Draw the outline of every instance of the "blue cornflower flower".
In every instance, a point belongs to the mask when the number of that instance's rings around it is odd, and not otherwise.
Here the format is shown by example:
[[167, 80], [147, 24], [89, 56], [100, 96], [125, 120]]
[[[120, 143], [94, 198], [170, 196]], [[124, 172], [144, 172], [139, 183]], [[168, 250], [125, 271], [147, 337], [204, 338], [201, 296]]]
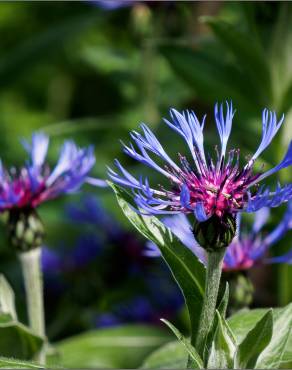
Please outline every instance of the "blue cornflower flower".
[[[240, 231], [241, 225], [240, 219], [241, 215], [238, 216], [238, 230], [236, 236], [228, 248], [224, 257], [223, 266], [223, 271], [236, 271], [245, 270], [257, 265], [264, 263], [292, 263], [292, 247], [285, 255], [274, 257], [268, 257], [267, 254], [270, 248], [286, 234], [290, 230], [292, 230], [292, 200], [288, 205], [287, 209], [282, 220], [273, 231], [266, 235], [261, 235], [261, 231], [270, 216], [270, 209], [265, 207], [254, 213], [254, 222], [252, 228], [249, 232]], [[197, 243], [193, 234], [191, 225], [187, 217], [183, 214], [179, 214], [162, 219], [163, 223], [180, 239], [183, 244], [193, 251], [200, 261], [205, 264], [207, 260], [206, 253]], [[149, 241], [144, 254], [153, 257], [160, 256], [160, 252], [157, 246]]]
[[83, 148], [78, 148], [72, 140], [65, 141], [60, 153], [59, 159], [53, 170], [45, 163], [49, 142], [49, 137], [42, 133], [34, 133], [32, 136], [32, 142], [30, 143], [23, 141], [23, 145], [29, 155], [29, 159], [25, 165], [18, 170], [14, 168], [7, 170], [0, 164], [0, 212], [11, 209], [34, 208], [43, 202], [57, 197], [62, 194], [72, 192], [78, 190], [83, 183], [87, 182], [102, 186], [105, 183], [100, 180], [88, 177], [88, 173], [92, 168], [95, 162], [93, 147]]
[[[168, 190], [161, 186], [157, 189], [151, 187], [147, 178], [135, 178], [115, 159], [115, 164], [118, 170], [109, 169], [109, 176], [115, 183], [132, 189], [137, 207], [137, 211], [150, 215], [177, 214], [194, 214], [198, 222], [206, 221], [213, 216], [220, 220], [227, 220], [229, 216], [235, 217], [239, 212], [255, 212], [264, 207], [276, 207], [292, 198], [292, 183], [288, 184], [283, 187], [277, 186], [274, 192], [264, 185], [258, 189], [256, 185], [269, 176], [292, 164], [292, 143], [291, 141], [287, 153], [279, 164], [266, 172], [253, 174], [254, 162], [269, 145], [283, 123], [284, 116], [278, 121], [275, 113], [264, 109], [262, 116], [262, 137], [259, 147], [244, 167], [240, 168], [239, 161], [239, 149], [233, 149], [226, 153], [228, 140], [231, 132], [234, 111], [231, 103], [226, 102], [226, 114], [222, 105], [215, 104], [215, 120], [221, 143], [221, 149], [217, 154], [217, 158], [215, 164], [210, 156], [205, 154], [203, 142], [204, 138], [203, 131], [206, 115], [201, 123], [193, 111], [187, 111], [180, 113], [174, 109], [170, 110], [171, 121], [164, 120], [167, 125], [184, 139], [192, 156], [193, 163], [189, 163], [184, 155], [179, 155], [180, 166], [170, 158], [152, 131], [143, 123], [141, 124], [142, 134], [134, 131], [130, 134], [134, 144], [124, 145], [124, 151], [127, 155], [159, 172], [169, 180], [171, 186]], [[166, 164], [163, 168], [157, 164], [150, 154], [155, 155]]]

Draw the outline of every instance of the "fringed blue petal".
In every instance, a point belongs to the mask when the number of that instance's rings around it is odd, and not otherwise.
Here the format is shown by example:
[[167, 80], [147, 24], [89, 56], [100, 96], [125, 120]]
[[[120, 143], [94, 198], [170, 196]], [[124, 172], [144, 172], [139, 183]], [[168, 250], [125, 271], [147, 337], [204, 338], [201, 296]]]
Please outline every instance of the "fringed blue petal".
[[292, 247], [291, 250], [285, 254], [281, 256], [279, 256], [268, 258], [265, 259], [264, 262], [269, 264], [274, 263], [283, 263], [292, 264]]
[[290, 201], [288, 205], [287, 209], [281, 221], [274, 230], [273, 230], [263, 239], [263, 243], [269, 247], [273, 245], [281, 239], [286, 233], [286, 232], [292, 228], [292, 201]]
[[223, 104], [220, 104], [220, 107], [218, 107], [218, 103], [215, 104], [214, 114], [217, 127], [221, 143], [221, 159], [224, 155], [225, 156], [227, 144], [231, 131], [232, 126], [232, 122], [235, 112], [233, 109], [232, 104], [232, 100], [229, 105], [227, 101], [226, 102], [226, 109], [227, 107], [225, 118], [224, 115], [224, 111]]
[[292, 140], [289, 145], [288, 149], [282, 161], [276, 166], [268, 171], [264, 173], [260, 176], [253, 182], [248, 186], [250, 187], [256, 183], [258, 183], [264, 179], [265, 178], [277, 172], [282, 169], [287, 168], [287, 167], [292, 165]]
[[281, 188], [280, 185], [277, 185], [275, 192], [271, 193], [269, 188], [261, 188], [256, 195], [252, 196], [249, 192], [248, 197], [249, 197], [247, 205], [245, 211], [249, 213], [255, 212], [264, 207], [276, 207], [283, 203], [288, 201], [292, 199], [292, 184], [287, 184]]
[[205, 159], [204, 149], [203, 142], [203, 132], [205, 117], [205, 115], [201, 125], [199, 121], [194, 112], [187, 111], [182, 114], [174, 109], [170, 109], [170, 115], [172, 119], [172, 123], [164, 118], [165, 123], [176, 132], [183, 137], [187, 144], [191, 153], [195, 163], [198, 171], [201, 172], [200, 161], [206, 162]]
[[268, 110], [264, 108], [262, 115], [262, 139], [260, 144], [257, 150], [251, 159], [251, 161], [254, 161], [269, 145], [276, 134], [280, 128], [284, 120], [284, 116], [283, 114], [279, 122], [277, 124], [277, 120], [276, 113]]

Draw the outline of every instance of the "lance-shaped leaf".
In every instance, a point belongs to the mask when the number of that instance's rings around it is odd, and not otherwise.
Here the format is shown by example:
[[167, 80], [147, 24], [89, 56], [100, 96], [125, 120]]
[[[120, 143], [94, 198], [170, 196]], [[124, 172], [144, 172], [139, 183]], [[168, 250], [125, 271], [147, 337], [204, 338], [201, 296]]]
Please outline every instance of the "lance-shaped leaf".
[[54, 344], [56, 351], [47, 361], [50, 368], [54, 368], [58, 365], [69, 369], [74, 368], [92, 368], [96, 369], [107, 368], [119, 368], [126, 369], [139, 367], [148, 355], [161, 346], [169, 341], [172, 338], [166, 330], [148, 325], [136, 325], [132, 324], [94, 330], [71, 337]]
[[16, 320], [17, 316], [15, 308], [15, 298], [14, 293], [10, 285], [4, 276], [4, 275], [0, 274], [0, 314], [10, 314], [12, 318]]
[[258, 359], [256, 367], [259, 368], [272, 368], [276, 369], [281, 368], [292, 368], [292, 304], [289, 305], [281, 309], [274, 312], [274, 317], [273, 334], [270, 342], [261, 354]]
[[0, 357], [0, 369], [28, 369], [32, 368], [33, 369], [42, 369], [43, 367], [42, 365], [32, 362], [24, 361], [17, 359], [2, 357]]
[[185, 369], [187, 365], [188, 357], [188, 353], [184, 346], [180, 345], [182, 344], [176, 340], [174, 341], [162, 346], [158, 349], [151, 353], [144, 361], [142, 367], [144, 369]]
[[165, 323], [172, 331], [176, 336], [180, 343], [182, 343], [186, 349], [191, 359], [190, 366], [191, 364], [191, 368], [197, 369], [201, 369], [204, 368], [202, 359], [201, 358], [194, 347], [190, 344], [189, 340], [184, 337], [177, 328], [168, 321], [164, 319], [160, 320]]
[[29, 360], [39, 351], [43, 344], [43, 339], [37, 336], [28, 328], [22, 324], [13, 319], [10, 314], [0, 314], [0, 355], [7, 357], [15, 357], [22, 360]]
[[132, 209], [134, 205], [131, 196], [123, 189], [116, 185], [109, 183], [116, 195], [119, 204], [125, 215], [138, 231], [148, 239], [154, 242], [159, 248], [163, 257], [170, 269], [176, 281], [180, 287], [184, 296], [190, 317], [192, 336], [193, 341], [197, 331], [202, 304], [204, 291], [205, 273], [205, 267], [189, 249], [181, 244], [181, 242], [171, 233], [170, 229], [163, 225], [156, 217], [139, 215]]
[[224, 369], [228, 368], [231, 369], [234, 367], [234, 357], [236, 350], [237, 346], [235, 338], [231, 330], [226, 321], [220, 314], [216, 309], [216, 314], [218, 323], [211, 347], [207, 368], [211, 368]]
[[270, 341], [272, 336], [273, 330], [273, 314], [272, 309], [266, 313], [260, 321], [251, 329], [243, 340], [238, 347], [235, 360], [235, 366], [239, 369], [244, 368], [248, 368], [250, 369], [255, 367], [258, 358], [262, 351], [266, 348]]

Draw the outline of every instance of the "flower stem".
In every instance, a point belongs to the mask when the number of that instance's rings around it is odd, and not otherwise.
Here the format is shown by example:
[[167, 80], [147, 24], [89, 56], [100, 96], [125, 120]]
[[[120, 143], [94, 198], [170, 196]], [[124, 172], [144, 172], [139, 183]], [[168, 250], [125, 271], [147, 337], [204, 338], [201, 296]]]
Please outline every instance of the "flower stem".
[[[29, 325], [33, 332], [37, 335], [41, 337], [45, 340], [45, 326], [44, 313], [43, 290], [43, 283], [41, 267], [41, 248], [36, 248], [31, 250], [24, 252], [19, 253], [19, 257], [21, 264], [23, 273], [26, 296], [28, 311]], [[35, 360], [41, 364], [45, 364], [45, 343], [39, 352], [36, 356]]]
[[199, 326], [196, 339], [196, 348], [201, 357], [203, 357], [204, 348], [208, 333], [212, 324], [215, 313], [220, 281], [222, 268], [222, 264], [225, 252], [225, 248], [223, 248], [218, 251], [207, 252], [208, 261], [207, 264], [207, 272], [205, 286], [205, 292], [202, 309], [199, 322]]

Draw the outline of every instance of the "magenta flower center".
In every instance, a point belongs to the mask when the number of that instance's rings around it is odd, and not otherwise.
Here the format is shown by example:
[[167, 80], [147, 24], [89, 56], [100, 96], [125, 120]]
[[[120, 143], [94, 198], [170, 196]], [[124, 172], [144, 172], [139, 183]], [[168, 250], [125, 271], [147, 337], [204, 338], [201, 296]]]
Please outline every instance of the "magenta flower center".
[[[183, 169], [180, 174], [177, 174], [181, 181], [182, 186], [177, 186], [177, 190], [173, 193], [175, 199], [181, 191], [182, 187], [186, 185], [189, 195], [189, 207], [185, 207], [185, 212], [188, 213], [195, 208], [196, 204], [201, 203], [207, 216], [216, 215], [221, 218], [225, 214], [235, 213], [238, 210], [242, 209], [247, 199], [247, 191], [248, 185], [254, 181], [260, 174], [252, 175], [252, 165], [239, 169], [239, 151], [233, 150], [229, 152], [228, 159], [225, 164], [218, 159], [216, 167], [210, 159], [208, 164], [201, 160], [199, 162], [201, 173], [192, 168], [184, 156], [179, 156]], [[235, 159], [235, 154], [237, 154]]]

